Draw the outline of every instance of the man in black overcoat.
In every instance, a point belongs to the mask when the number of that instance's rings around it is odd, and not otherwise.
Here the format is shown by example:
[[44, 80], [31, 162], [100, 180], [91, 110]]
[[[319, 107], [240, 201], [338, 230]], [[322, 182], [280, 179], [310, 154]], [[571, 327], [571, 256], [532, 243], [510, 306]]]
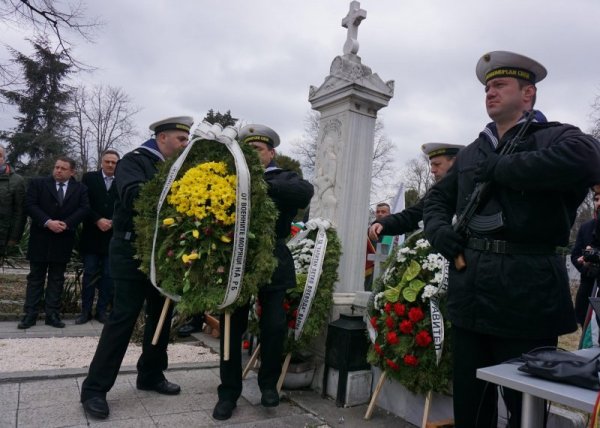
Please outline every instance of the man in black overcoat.
[[96, 288], [98, 291], [95, 318], [103, 324], [106, 320], [107, 304], [112, 303], [113, 289], [113, 282], [110, 275], [109, 264], [109, 243], [112, 236], [112, 220], [117, 193], [116, 186], [113, 186], [115, 168], [120, 157], [118, 152], [112, 149], [108, 149], [101, 155], [101, 170], [88, 172], [82, 176], [82, 183], [87, 186], [90, 203], [90, 211], [84, 222], [80, 240], [80, 251], [84, 268], [81, 297], [82, 305], [82, 311], [79, 317], [75, 320], [75, 324], [83, 324], [92, 319], [92, 309]]
[[157, 344], [152, 346], [152, 339], [158, 323], [165, 299], [143, 272], [139, 270], [140, 260], [136, 256], [134, 243], [136, 236], [133, 219], [136, 214], [134, 206], [142, 185], [152, 179], [157, 172], [159, 163], [178, 155], [187, 144], [190, 130], [193, 120], [190, 116], [168, 118], [151, 124], [150, 129], [156, 135], [125, 155], [118, 163], [115, 172], [115, 184], [118, 195], [113, 217], [113, 236], [110, 243], [109, 260], [115, 291], [113, 308], [105, 324], [87, 376], [82, 385], [81, 402], [86, 413], [96, 418], [105, 419], [110, 414], [106, 396], [114, 384], [142, 307], [145, 303], [145, 323], [142, 353], [138, 361], [136, 387], [141, 390], [149, 390], [168, 395], [180, 394], [180, 386], [166, 380], [164, 373], [168, 365], [167, 348], [172, 309], [169, 309]]
[[[258, 384], [262, 393], [261, 404], [266, 407], [276, 407], [279, 403], [279, 396], [276, 387], [281, 372], [284, 341], [287, 330], [286, 316], [283, 304], [287, 289], [297, 286], [293, 258], [285, 242], [291, 231], [291, 224], [299, 209], [306, 207], [309, 203], [314, 191], [313, 186], [294, 172], [277, 167], [274, 161], [275, 149], [279, 144], [279, 136], [275, 131], [265, 125], [248, 125], [240, 130], [238, 138], [242, 144], [249, 144], [254, 147], [265, 170], [264, 178], [268, 186], [268, 194], [275, 204], [278, 211], [275, 234], [276, 238], [273, 254], [278, 263], [269, 283], [259, 287], [258, 296], [262, 310], [259, 323], [261, 347], [261, 363], [258, 375]], [[213, 411], [213, 417], [218, 420], [225, 420], [230, 418], [242, 391], [241, 338], [247, 327], [250, 305], [248, 304], [236, 309], [231, 316], [230, 343], [230, 357], [228, 361], [223, 360], [224, 335], [221, 335], [220, 348], [220, 372], [221, 384], [218, 388], [218, 402]], [[223, 313], [220, 318], [221, 325], [225, 325]]]
[[[533, 110], [537, 92], [536, 84], [547, 75], [546, 68], [533, 59], [512, 52], [494, 51], [483, 55], [476, 66], [476, 75], [485, 88], [485, 107], [492, 122], [486, 125], [475, 141], [460, 151], [447, 175], [430, 190], [425, 201], [424, 213], [425, 233], [434, 248], [451, 262], [447, 299], [447, 316], [452, 324], [453, 390], [454, 415], [456, 427], [497, 427], [497, 389], [476, 378], [476, 369], [501, 363], [541, 346], [556, 346], [559, 335], [573, 332], [577, 328], [564, 257], [559, 248], [568, 245], [569, 234], [580, 204], [593, 184], [600, 182], [600, 143], [571, 125], [548, 121], [540, 111]], [[476, 214], [497, 219], [483, 227], [470, 222], [467, 236], [461, 236], [452, 227], [452, 217], [462, 213], [477, 183], [491, 183], [491, 195]], [[509, 427], [519, 427], [521, 417], [521, 394], [504, 387], [503, 397], [509, 414]], [[511, 155], [499, 155], [500, 151], [522, 128], [527, 116], [535, 118]]]
[[570, 257], [572, 263], [581, 274], [579, 287], [576, 295], [575, 304], [575, 310], [577, 321], [583, 327], [589, 307], [589, 298], [592, 294], [595, 281], [599, 274], [598, 270], [598, 266], [585, 262], [583, 258], [583, 254], [584, 250], [596, 244], [595, 239], [595, 235], [598, 218], [598, 214], [600, 207], [600, 194], [595, 193], [593, 197], [594, 207], [594, 218], [582, 224], [579, 229], [577, 234], [576, 241], [572, 249]]
[[45, 295], [45, 324], [62, 329], [65, 325], [60, 319], [61, 299], [65, 278], [64, 274], [74, 246], [76, 228], [89, 212], [89, 201], [86, 187], [75, 180], [75, 160], [62, 156], [57, 159], [51, 176], [33, 179], [28, 186], [25, 199], [25, 210], [31, 218], [30, 235], [28, 245], [27, 257], [30, 263], [30, 272], [27, 277], [27, 285], [24, 309], [25, 315], [17, 327], [22, 330], [35, 325], [38, 314], [38, 307], [44, 291], [44, 285], [47, 275], [47, 283]]

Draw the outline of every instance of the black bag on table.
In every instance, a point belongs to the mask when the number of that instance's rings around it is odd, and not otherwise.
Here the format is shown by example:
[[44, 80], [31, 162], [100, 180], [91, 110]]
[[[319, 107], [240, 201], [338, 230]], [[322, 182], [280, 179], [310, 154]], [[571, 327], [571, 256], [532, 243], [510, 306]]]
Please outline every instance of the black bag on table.
[[520, 371], [555, 382], [566, 383], [580, 387], [593, 390], [600, 390], [600, 384], [598, 376], [600, 369], [600, 349], [598, 355], [590, 359], [559, 348], [551, 347], [542, 347], [523, 354], [519, 361], [525, 363], [517, 369]]

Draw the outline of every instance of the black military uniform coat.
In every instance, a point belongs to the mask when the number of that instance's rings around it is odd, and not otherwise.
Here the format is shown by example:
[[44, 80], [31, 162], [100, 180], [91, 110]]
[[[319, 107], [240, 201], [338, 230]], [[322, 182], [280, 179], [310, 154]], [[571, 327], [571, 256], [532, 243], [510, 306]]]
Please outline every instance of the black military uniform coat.
[[[493, 199], [482, 212], [487, 215], [502, 209], [505, 227], [492, 235], [479, 237], [502, 240], [512, 243], [541, 246], [566, 246], [578, 207], [585, 197], [591, 184], [600, 182], [600, 147], [597, 141], [570, 125], [554, 123], [532, 123], [525, 140], [511, 156], [500, 157], [493, 174]], [[548, 338], [575, 331], [576, 325], [564, 259], [558, 254], [529, 255], [523, 254], [502, 254], [463, 248], [467, 267], [463, 271], [450, 270], [448, 296], [448, 317], [454, 325], [475, 332], [510, 338]], [[444, 239], [444, 228], [449, 227], [454, 213], [461, 213], [474, 187], [474, 172], [478, 162], [494, 149], [482, 132], [477, 140], [458, 153], [455, 163], [446, 176], [431, 189], [425, 202], [424, 217], [426, 235], [434, 248]], [[519, 124], [507, 132], [499, 143], [497, 151], [519, 130]], [[453, 261], [459, 251], [442, 255]]]
[[291, 232], [291, 224], [299, 209], [306, 207], [310, 202], [314, 191], [313, 186], [294, 172], [277, 168], [267, 168], [264, 177], [268, 185], [268, 194], [275, 204], [279, 212], [276, 224], [276, 244], [273, 255], [278, 259], [278, 264], [267, 287], [271, 290], [292, 288], [296, 286], [296, 279], [293, 258], [285, 242]]
[[[156, 346], [151, 344], [165, 298], [154, 287], [146, 275], [138, 269], [141, 262], [135, 257], [136, 251], [134, 245], [135, 236], [133, 219], [136, 214], [133, 206], [142, 185], [153, 178], [157, 171], [157, 164], [164, 160], [158, 149], [155, 139], [151, 139], [138, 148], [128, 153], [118, 162], [113, 185], [119, 191], [113, 217], [113, 236], [110, 243], [110, 254], [109, 259], [111, 275], [115, 285], [115, 294], [113, 310], [103, 329], [87, 378], [83, 382], [81, 396], [82, 403], [93, 396], [105, 397], [107, 392], [111, 389], [116, 379], [137, 319], [144, 303], [146, 316], [142, 352], [137, 364], [138, 375], [137, 380], [138, 384], [152, 386], [165, 378], [163, 372], [168, 366], [167, 349], [169, 334], [169, 328], [163, 328]], [[171, 325], [172, 304], [166, 315], [165, 325]]]
[[97, 227], [96, 222], [101, 218], [112, 219], [114, 211], [114, 205], [117, 198], [117, 186], [113, 184], [107, 192], [104, 177], [102, 171], [94, 171], [83, 174], [82, 183], [87, 186], [90, 200], [90, 211], [84, 222], [80, 242], [80, 252], [90, 254], [107, 255], [110, 240], [112, 236], [112, 229], [104, 232]]
[[[68, 183], [62, 206], [59, 205], [55, 179], [50, 176], [31, 180], [28, 187], [25, 200], [25, 209], [31, 219], [30, 237], [28, 247], [27, 258], [32, 262], [44, 262], [67, 263], [70, 259], [75, 240], [75, 234], [77, 227], [89, 213], [89, 200], [86, 186], [71, 178]], [[68, 227], [63, 233], [54, 233], [43, 225], [49, 220], [60, 220], [66, 223]]]
[[[313, 186], [294, 172], [277, 168], [272, 164], [266, 169], [264, 178], [268, 185], [268, 194], [275, 204], [279, 212], [275, 227], [276, 241], [273, 253], [278, 262], [269, 284], [264, 284], [259, 290], [258, 297], [262, 307], [261, 319], [259, 324], [261, 345], [261, 365], [258, 375], [258, 383], [261, 390], [274, 389], [281, 372], [281, 359], [287, 328], [283, 301], [287, 289], [296, 286], [296, 279], [293, 258], [285, 242], [291, 231], [291, 223], [298, 210], [307, 206], [314, 192]], [[223, 351], [220, 357], [220, 372], [221, 384], [218, 388], [219, 400], [236, 402], [242, 390], [241, 346], [231, 346], [229, 361], [223, 360]], [[241, 342], [242, 335], [247, 328], [250, 304], [235, 309], [231, 317], [230, 343], [235, 344]], [[221, 352], [224, 347], [224, 335], [221, 335]], [[221, 325], [224, 325], [224, 315], [220, 314]]]

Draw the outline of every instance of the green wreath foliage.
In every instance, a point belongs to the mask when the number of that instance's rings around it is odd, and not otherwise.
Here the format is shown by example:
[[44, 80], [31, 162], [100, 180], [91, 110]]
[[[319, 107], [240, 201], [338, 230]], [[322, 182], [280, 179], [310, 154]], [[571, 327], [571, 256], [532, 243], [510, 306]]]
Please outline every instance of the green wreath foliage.
[[[367, 357], [369, 363], [378, 367], [413, 393], [425, 394], [430, 391], [449, 394], [452, 369], [450, 349], [450, 323], [444, 318], [444, 339], [441, 359], [438, 365], [433, 339], [430, 303], [431, 293], [436, 293], [442, 278], [443, 257], [435, 253], [421, 233], [412, 236], [401, 246], [396, 247], [383, 265], [383, 275], [375, 281], [373, 296], [367, 308], [370, 319], [370, 328], [374, 329], [376, 334], [375, 342], [371, 344]], [[439, 308], [443, 316], [446, 312], [446, 302], [445, 293], [439, 297]]]
[[[312, 230], [304, 240], [299, 243], [298, 248], [291, 248], [297, 271], [296, 278], [297, 286], [288, 290], [284, 304], [288, 329], [284, 347], [284, 354], [291, 353], [299, 353], [307, 349], [313, 339], [323, 333], [325, 327], [329, 319], [330, 310], [332, 306], [334, 286], [338, 279], [337, 269], [342, 252], [340, 241], [334, 228], [330, 227], [326, 230], [328, 241], [318, 285], [311, 307], [310, 313], [304, 324], [301, 336], [296, 341], [294, 334], [299, 305], [303, 294], [307, 277], [306, 273], [301, 273], [303, 263], [298, 257], [302, 254], [309, 259], [312, 254], [312, 249], [310, 242], [314, 243], [318, 230]], [[258, 324], [261, 312], [260, 302], [256, 302], [250, 312], [249, 331], [256, 336], [260, 333]], [[303, 248], [307, 249], [302, 253]]]
[[[216, 312], [224, 297], [228, 280], [233, 241], [233, 225], [227, 226], [213, 218], [208, 217], [200, 222], [177, 212], [165, 199], [160, 215], [156, 257], [157, 279], [160, 287], [168, 293], [182, 296], [177, 305], [178, 311], [186, 316], [206, 312]], [[264, 171], [254, 149], [248, 145], [240, 144], [249, 169], [251, 178], [251, 187], [249, 227], [245, 272], [239, 297], [228, 309], [233, 309], [244, 304], [256, 291], [258, 287], [269, 282], [276, 263], [272, 253], [274, 242], [274, 232], [277, 210], [267, 194], [267, 185], [263, 178]], [[136, 243], [137, 253], [142, 262], [141, 269], [147, 274], [150, 269], [150, 258], [156, 218], [156, 206], [170, 168], [175, 159], [162, 163], [154, 178], [143, 186], [135, 205], [137, 215], [134, 219], [137, 236]], [[200, 140], [195, 142], [178, 174], [177, 179], [181, 178], [189, 169], [208, 162], [226, 162], [228, 174], [235, 174], [234, 158], [224, 144], [211, 140]], [[182, 256], [194, 251], [196, 259], [183, 261]], [[165, 219], [176, 221], [168, 226], [163, 223]]]

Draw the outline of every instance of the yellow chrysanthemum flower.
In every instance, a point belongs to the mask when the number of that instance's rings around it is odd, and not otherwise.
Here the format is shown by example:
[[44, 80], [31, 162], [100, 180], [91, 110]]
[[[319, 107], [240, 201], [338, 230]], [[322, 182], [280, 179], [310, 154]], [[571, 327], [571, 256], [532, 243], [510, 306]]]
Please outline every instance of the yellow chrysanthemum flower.
[[198, 221], [210, 216], [228, 225], [235, 223], [236, 176], [232, 174], [227, 175], [227, 166], [225, 162], [206, 162], [188, 170], [182, 178], [173, 183], [168, 199], [168, 203], [175, 207], [176, 211], [191, 217], [195, 217]]
[[175, 223], [175, 219], [170, 217], [169, 218], [165, 218], [163, 221], [163, 225], [168, 226], [169, 226]]

